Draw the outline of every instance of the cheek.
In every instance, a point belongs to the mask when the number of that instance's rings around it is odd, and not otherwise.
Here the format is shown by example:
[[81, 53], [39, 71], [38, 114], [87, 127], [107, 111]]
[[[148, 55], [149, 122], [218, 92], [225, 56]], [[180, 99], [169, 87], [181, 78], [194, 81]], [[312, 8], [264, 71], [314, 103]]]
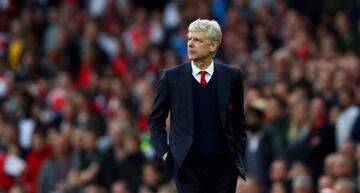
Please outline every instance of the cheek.
[[206, 47], [208, 46], [202, 45], [201, 46], [200, 45], [198, 49], [205, 52], [206, 51], [210, 48]]

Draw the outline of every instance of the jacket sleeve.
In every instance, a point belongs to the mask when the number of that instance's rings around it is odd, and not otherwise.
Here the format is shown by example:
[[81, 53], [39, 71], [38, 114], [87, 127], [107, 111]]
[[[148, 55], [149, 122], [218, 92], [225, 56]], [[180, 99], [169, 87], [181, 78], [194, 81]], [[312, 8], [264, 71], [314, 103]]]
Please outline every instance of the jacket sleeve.
[[153, 110], [148, 120], [148, 124], [150, 129], [151, 135], [151, 141], [156, 151], [156, 155], [158, 159], [167, 152], [169, 148], [167, 144], [167, 133], [165, 129], [166, 125], [166, 119], [168, 116], [170, 108], [170, 92], [167, 74], [166, 70], [160, 80], [156, 89], [155, 97], [153, 105]]
[[247, 137], [245, 131], [246, 125], [246, 121], [244, 109], [244, 99], [243, 76], [240, 70], [238, 70], [238, 73], [236, 79], [236, 83], [237, 87], [236, 92], [236, 101], [234, 110], [235, 112], [235, 125], [237, 137], [238, 138], [240, 147], [239, 148], [241, 152], [242, 157], [244, 158], [244, 153], [245, 153]]

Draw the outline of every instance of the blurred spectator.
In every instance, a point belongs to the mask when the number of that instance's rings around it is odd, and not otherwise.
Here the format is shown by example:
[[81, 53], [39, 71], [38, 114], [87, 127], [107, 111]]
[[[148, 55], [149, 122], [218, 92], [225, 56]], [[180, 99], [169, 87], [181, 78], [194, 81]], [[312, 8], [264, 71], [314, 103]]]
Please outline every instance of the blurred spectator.
[[282, 182], [286, 182], [288, 179], [288, 170], [287, 165], [285, 160], [274, 160], [271, 165], [270, 174], [269, 172], [269, 177], [272, 182], [278, 182], [278, 181]]
[[304, 175], [309, 175], [310, 173], [310, 169], [308, 167], [303, 161], [298, 160], [293, 163], [291, 168], [290, 169], [288, 176], [288, 178], [293, 179], [297, 177], [297, 176]]
[[345, 51], [350, 49], [353, 50], [357, 50], [359, 49], [358, 45], [359, 39], [358, 35], [352, 31], [347, 15], [343, 12], [340, 12], [336, 14], [334, 22], [334, 26], [335, 28], [338, 41], [338, 43], [340, 50]]
[[18, 143], [17, 134], [18, 136], [16, 126], [12, 123], [3, 122], [1, 126], [0, 127], [1, 131], [0, 148], [0, 152], [4, 152], [7, 151], [7, 150], [11, 144], [16, 144]]
[[116, 52], [112, 60], [112, 62], [113, 68], [118, 76], [123, 79], [128, 75], [128, 59], [126, 53], [125, 46], [122, 40], [116, 40]]
[[11, 69], [16, 70], [18, 69], [20, 61], [21, 54], [24, 48], [23, 33], [23, 27], [21, 21], [18, 19], [11, 21], [10, 32], [10, 39], [8, 45], [8, 59]]
[[349, 158], [354, 158], [355, 152], [355, 145], [352, 140], [347, 140], [340, 144], [340, 147], [339, 152], [343, 154]]
[[267, 122], [265, 125], [265, 131], [269, 133], [275, 137], [279, 137], [285, 139], [286, 134], [287, 132], [287, 128], [286, 115], [285, 110], [286, 112], [286, 102], [279, 98], [280, 97], [275, 97], [270, 98], [267, 105], [265, 111], [268, 124]]
[[52, 154], [52, 150], [50, 146], [46, 143], [45, 137], [43, 132], [38, 129], [36, 129], [33, 134], [32, 139], [32, 145], [27, 157], [26, 161], [27, 165], [23, 174], [22, 175], [21, 183], [25, 190], [30, 193], [36, 193], [37, 191], [37, 184], [39, 183], [38, 178], [40, 171], [41, 167], [47, 160]]
[[354, 94], [352, 90], [348, 88], [344, 88], [344, 89], [339, 90], [338, 95], [339, 105], [341, 112], [336, 123], [336, 136], [337, 148], [339, 149], [341, 143], [350, 138], [351, 131], [353, 127], [355, 121], [360, 112], [359, 107], [355, 106], [354, 101]]
[[327, 188], [331, 189], [333, 187], [334, 183], [334, 179], [330, 176], [321, 176], [318, 181], [318, 185], [317, 183], [318, 188], [318, 192], [320, 192], [324, 189], [328, 189]]
[[148, 162], [150, 163], [146, 163], [143, 167], [142, 174], [142, 187], [141, 185], [140, 189], [147, 189], [147, 191], [154, 193], [156, 193], [163, 182], [164, 180], [164, 176], [162, 175], [162, 171], [160, 166], [158, 163], [154, 162]]
[[281, 98], [282, 100], [287, 101], [290, 95], [290, 89], [289, 85], [286, 82], [280, 81], [273, 83], [273, 89], [274, 95], [275, 95]]
[[327, 155], [324, 162], [324, 174], [328, 176], [334, 177], [335, 173], [334, 169], [335, 167], [337, 156], [336, 152], [331, 154]]
[[25, 167], [25, 163], [21, 158], [20, 152], [20, 147], [15, 143], [13, 143], [8, 145], [7, 150], [4, 152], [0, 152], [0, 183], [0, 189], [4, 190], [4, 191], [8, 192], [19, 178]]
[[113, 183], [111, 189], [111, 193], [129, 193], [131, 192], [127, 186], [126, 183], [125, 183], [121, 181], [116, 181], [118, 182]]
[[286, 193], [287, 191], [287, 189], [285, 185], [283, 184], [285, 183], [280, 182], [276, 182], [272, 184], [270, 191], [270, 193]]
[[13, 186], [12, 187], [9, 191], [9, 193], [25, 193], [25, 191], [20, 187], [22, 186], [15, 185]]
[[327, 154], [335, 151], [335, 134], [334, 127], [329, 124], [328, 117], [328, 112], [325, 99], [318, 97], [314, 97], [311, 102], [310, 107], [310, 132], [308, 136], [307, 142], [310, 146], [310, 160], [309, 164], [312, 169], [312, 174], [315, 179], [319, 177], [323, 172], [324, 164], [324, 160]]
[[40, 66], [41, 65], [37, 64], [38, 62], [36, 54], [34, 51], [34, 50], [29, 49], [23, 51], [22, 56], [20, 60], [20, 63], [17, 70], [15, 74], [15, 80], [20, 82], [23, 81], [33, 80], [39, 77], [42, 70], [40, 68], [39, 70]]
[[53, 191], [66, 191], [69, 187], [66, 180], [68, 174], [72, 166], [71, 161], [69, 150], [68, 142], [64, 135], [58, 132], [52, 139], [52, 144], [53, 154], [43, 165], [39, 174], [38, 185], [37, 190], [41, 193], [47, 193]]
[[336, 193], [354, 193], [354, 185], [351, 181], [346, 179], [341, 179], [341, 178], [337, 180], [334, 185], [334, 189]]
[[297, 101], [291, 108], [290, 126], [288, 130], [287, 136], [288, 152], [288, 156], [290, 163], [296, 160], [301, 160], [309, 163], [310, 155], [309, 150], [309, 146], [307, 142], [308, 135], [310, 130], [309, 125], [308, 110], [309, 112], [308, 102], [304, 100]]
[[111, 122], [110, 127], [110, 134], [112, 147], [106, 151], [100, 163], [99, 171], [97, 176], [97, 180], [101, 186], [109, 190], [114, 182], [119, 180], [123, 181], [128, 184], [131, 191], [136, 191], [141, 183], [141, 179], [142, 167], [145, 161], [145, 158], [139, 149], [139, 145], [137, 140], [133, 141], [131, 139], [127, 139], [128, 131], [120, 123], [115, 120], [117, 122]]
[[73, 164], [72, 162], [72, 167], [68, 175], [68, 180], [70, 185], [80, 189], [88, 184], [94, 183], [97, 172], [98, 173], [100, 161], [100, 154], [96, 148], [96, 134], [94, 130], [88, 129], [85, 130], [81, 139], [80, 140], [81, 144], [81, 148], [79, 152], [74, 152], [72, 158]]
[[306, 175], [297, 175], [299, 176], [295, 176], [292, 183], [292, 193], [311, 193], [312, 191], [312, 184], [310, 176]]
[[262, 127], [264, 116], [262, 111], [251, 106], [247, 113], [247, 120], [248, 140], [247, 147], [245, 151], [245, 162], [247, 173], [250, 176], [255, 178], [259, 180], [262, 185], [267, 189], [270, 184], [267, 176], [269, 176], [268, 172], [273, 159], [273, 155], [272, 142], [270, 136], [262, 131]]
[[283, 158], [286, 154], [286, 137], [288, 130], [288, 124], [289, 124], [286, 117], [286, 110], [287, 106], [286, 102], [281, 99], [281, 98], [273, 96], [268, 100], [265, 111], [265, 114], [267, 121], [264, 125], [264, 131], [270, 134], [270, 135], [273, 139], [273, 143], [275, 144], [274, 150], [275, 148], [275, 158]]
[[352, 179], [353, 177], [354, 168], [353, 167], [352, 159], [343, 154], [339, 153], [336, 156], [336, 158], [334, 166], [334, 177], [337, 178], [343, 178]]

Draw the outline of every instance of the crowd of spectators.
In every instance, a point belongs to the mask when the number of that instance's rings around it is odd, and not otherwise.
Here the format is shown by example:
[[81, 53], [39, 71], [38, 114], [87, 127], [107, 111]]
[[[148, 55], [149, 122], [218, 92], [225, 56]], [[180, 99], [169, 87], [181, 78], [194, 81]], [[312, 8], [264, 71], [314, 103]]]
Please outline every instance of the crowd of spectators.
[[360, 1], [353, 0], [197, 0], [0, 0], [0, 192], [21, 193], [63, 193], [67, 192], [100, 193], [176, 193], [175, 184], [164, 176], [161, 166], [154, 158], [154, 150], [151, 146], [147, 120], [152, 108], [154, 90], [163, 69], [187, 62], [187, 25], [197, 18], [217, 19], [223, 30], [223, 40], [215, 60], [241, 69], [244, 75], [244, 93], [247, 122], [248, 142], [246, 149], [247, 181], [238, 180], [237, 193], [360, 193], [360, 76]]

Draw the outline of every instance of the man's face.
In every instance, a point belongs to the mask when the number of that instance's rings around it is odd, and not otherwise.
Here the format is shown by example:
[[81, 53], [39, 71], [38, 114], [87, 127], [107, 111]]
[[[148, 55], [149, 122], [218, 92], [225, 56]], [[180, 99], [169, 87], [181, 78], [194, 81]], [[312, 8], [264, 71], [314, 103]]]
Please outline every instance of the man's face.
[[188, 35], [188, 44], [187, 42], [188, 50], [188, 58], [195, 61], [198, 60], [202, 60], [212, 56], [212, 55], [216, 50], [216, 45], [215, 43], [211, 43], [207, 37], [205, 32], [189, 32]]

